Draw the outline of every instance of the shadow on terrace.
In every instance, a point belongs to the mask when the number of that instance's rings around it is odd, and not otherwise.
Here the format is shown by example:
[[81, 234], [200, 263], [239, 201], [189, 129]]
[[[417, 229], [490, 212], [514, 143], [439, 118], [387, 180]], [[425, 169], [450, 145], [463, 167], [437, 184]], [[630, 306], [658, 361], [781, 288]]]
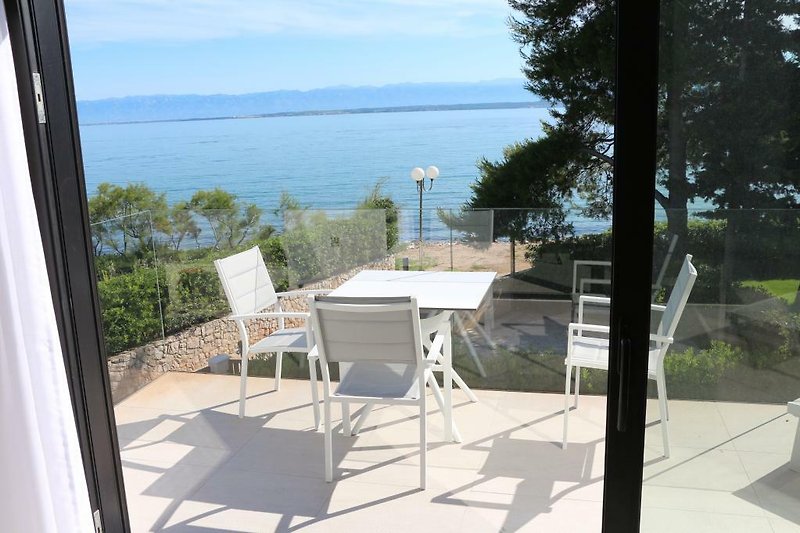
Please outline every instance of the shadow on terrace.
[[[567, 325], [576, 320], [579, 296], [609, 294], [611, 239], [609, 222], [572, 217], [573, 227], [558, 239], [501, 237], [494, 212], [425, 212], [422, 243], [417, 240], [416, 213], [306, 211], [285, 214], [282, 225], [225, 245], [225, 239], [204, 242], [201, 235], [220, 234], [219, 217], [194, 215], [198, 230], [194, 245], [165, 246], [168, 239], [149, 221], [139, 233], [135, 257], [98, 253], [98, 271], [127, 492], [135, 531], [391, 530], [431, 528], [456, 531], [598, 529], [602, 504], [606, 372], [581, 368], [581, 404], [570, 412], [569, 448], [561, 449]], [[753, 523], [794, 527], [800, 524], [800, 476], [788, 469], [796, 424], [785, 405], [797, 397], [800, 368], [797, 250], [785, 245], [798, 239], [800, 230], [788, 212], [749, 213], [734, 238], [726, 232], [726, 219], [709, 220], [690, 213], [687, 235], [669, 235], [665, 223], [656, 223], [652, 302], [667, 302], [684, 256], [691, 253], [699, 275], [664, 362], [669, 401], [671, 455], [665, 459], [654, 386], [648, 410], [643, 522], [657, 532], [661, 523], [678, 523], [687, 512], [703, 512], [708, 521], [740, 517], [730, 529], [755, 530]], [[251, 360], [246, 418], [238, 419], [238, 333], [230, 321], [211, 261], [258, 243], [276, 288], [336, 288], [360, 269], [490, 271], [498, 273], [490, 296], [476, 313], [459, 313], [454, 320], [454, 367], [478, 396], [477, 404], [456, 390], [454, 415], [464, 441], [445, 444], [441, 413], [429, 402], [429, 489], [418, 491], [417, 416], [402, 408], [376, 409], [357, 437], [334, 436], [334, 484], [323, 482], [322, 433], [314, 430], [305, 357], [284, 356], [282, 390], [273, 392], [274, 357]], [[584, 322], [608, 324], [607, 306], [586, 306]], [[120, 244], [125, 228], [110, 223], [99, 234]], [[221, 364], [210, 374], [207, 362], [221, 353]], [[303, 301], [288, 301], [285, 310], [305, 310]], [[252, 334], [268, 332], [278, 324], [263, 323]]]

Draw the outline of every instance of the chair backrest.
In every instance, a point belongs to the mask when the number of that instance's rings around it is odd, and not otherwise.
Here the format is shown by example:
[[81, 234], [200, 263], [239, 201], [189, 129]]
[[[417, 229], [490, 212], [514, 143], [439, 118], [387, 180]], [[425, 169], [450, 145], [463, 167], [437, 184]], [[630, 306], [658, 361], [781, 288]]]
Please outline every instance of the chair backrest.
[[668, 250], [665, 256], [653, 287], [651, 302], [654, 302], [658, 295], [662, 286], [663, 280], [679, 238], [678, 234], [673, 234]]
[[313, 330], [322, 364], [337, 362], [369, 362], [419, 364], [423, 358], [421, 341], [419, 313], [416, 299], [411, 297], [335, 297], [318, 295], [309, 299]]
[[275, 304], [278, 299], [259, 248], [256, 246], [248, 250], [214, 261], [215, 266], [233, 314], [248, 314], [258, 312]]
[[664, 310], [658, 330], [660, 334], [669, 337], [673, 336], [694, 284], [697, 277], [697, 271], [691, 262], [692, 256], [687, 254], [682, 265], [681, 269]]

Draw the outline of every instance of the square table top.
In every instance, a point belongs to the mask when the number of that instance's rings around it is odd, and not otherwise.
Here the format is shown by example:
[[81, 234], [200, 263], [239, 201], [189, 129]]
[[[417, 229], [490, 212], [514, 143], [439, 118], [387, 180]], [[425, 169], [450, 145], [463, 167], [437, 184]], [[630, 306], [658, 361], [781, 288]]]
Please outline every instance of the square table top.
[[478, 309], [489, 291], [497, 273], [493, 272], [410, 271], [387, 270], [363, 270], [331, 293], [332, 296], [362, 297], [391, 296], [415, 296], [420, 309], [467, 310], [473, 311]]

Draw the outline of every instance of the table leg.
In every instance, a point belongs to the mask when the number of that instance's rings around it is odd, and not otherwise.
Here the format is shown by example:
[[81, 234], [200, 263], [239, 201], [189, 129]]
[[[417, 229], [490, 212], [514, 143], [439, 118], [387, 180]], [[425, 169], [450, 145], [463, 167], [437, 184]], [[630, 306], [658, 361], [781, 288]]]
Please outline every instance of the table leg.
[[446, 328], [444, 345], [442, 349], [443, 359], [443, 373], [444, 389], [443, 393], [444, 399], [444, 438], [445, 442], [450, 442], [454, 440], [453, 427], [454, 422], [453, 417], [452, 386], [453, 381], [452, 376], [452, 318], [448, 318], [447, 322], [444, 327]]
[[794, 471], [800, 473], [800, 422], [799, 420], [798, 425], [796, 432], [794, 444], [789, 465], [789, 468]]

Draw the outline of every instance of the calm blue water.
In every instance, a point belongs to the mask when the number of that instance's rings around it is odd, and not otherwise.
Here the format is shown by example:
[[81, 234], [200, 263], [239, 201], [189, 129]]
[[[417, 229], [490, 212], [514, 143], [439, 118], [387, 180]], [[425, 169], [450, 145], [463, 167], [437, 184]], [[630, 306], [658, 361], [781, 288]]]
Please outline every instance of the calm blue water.
[[503, 109], [493, 110], [439, 111], [332, 115], [87, 126], [80, 128], [88, 192], [91, 196], [100, 182], [117, 183], [142, 182], [158, 192], [165, 192], [170, 203], [189, 199], [194, 191], [219, 186], [269, 211], [275, 207], [282, 190], [288, 191], [304, 204], [316, 208], [352, 208], [364, 197], [379, 178], [386, 177], [385, 189], [403, 209], [418, 207], [417, 189], [408, 174], [414, 166], [437, 165], [442, 173], [432, 191], [425, 194], [425, 207], [458, 207], [470, 196], [470, 185], [477, 177], [476, 163], [482, 156], [492, 160], [501, 157], [503, 147], [517, 141], [541, 135], [540, 121], [548, 117], [546, 109]]
[[[319, 209], [347, 209], [355, 207], [379, 179], [386, 178], [384, 188], [405, 212], [401, 213], [402, 238], [413, 238], [417, 233], [418, 190], [408, 174], [414, 166], [438, 165], [442, 175], [424, 197], [426, 238], [447, 238], [444, 226], [437, 222], [433, 207], [458, 208], [470, 197], [470, 185], [478, 176], [476, 163], [480, 158], [499, 159], [505, 145], [542, 135], [541, 121], [548, 118], [547, 109], [512, 109], [353, 114], [83, 126], [81, 133], [87, 188], [91, 197], [101, 181], [124, 185], [131, 182], [143, 182], [157, 192], [165, 192], [169, 203], [189, 199], [195, 190], [223, 187], [245, 201], [252, 202], [264, 209], [264, 220], [281, 228], [282, 222], [272, 215], [282, 191], [290, 192], [304, 205]], [[610, 227], [610, 221], [590, 220], [573, 211], [571, 219], [578, 233], [600, 231]], [[656, 219], [664, 219], [660, 211]]]

